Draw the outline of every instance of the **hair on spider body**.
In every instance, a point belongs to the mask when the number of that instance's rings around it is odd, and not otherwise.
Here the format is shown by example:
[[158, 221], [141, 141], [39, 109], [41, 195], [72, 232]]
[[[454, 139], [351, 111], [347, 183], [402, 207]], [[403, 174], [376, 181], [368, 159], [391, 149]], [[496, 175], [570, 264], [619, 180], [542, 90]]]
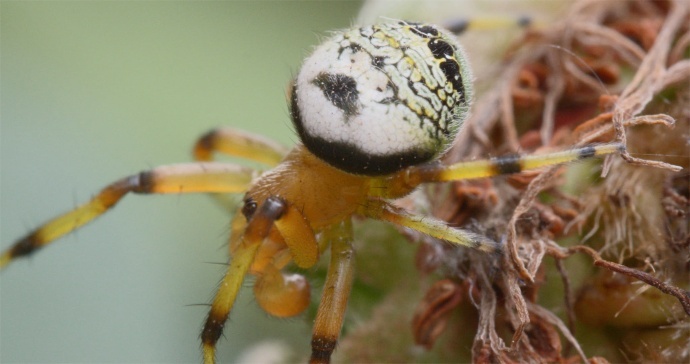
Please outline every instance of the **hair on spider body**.
[[[329, 267], [313, 327], [311, 363], [328, 363], [339, 337], [354, 277], [353, 216], [367, 217], [410, 229], [439, 240], [491, 254], [501, 254], [501, 245], [483, 235], [452, 227], [434, 217], [414, 215], [391, 201], [406, 196], [420, 185], [513, 173], [618, 152], [620, 144], [605, 144], [538, 156], [519, 157], [515, 156], [444, 165], [437, 160], [448, 148], [461, 128], [472, 99], [471, 73], [462, 49], [449, 32], [429, 24], [397, 22], [349, 29], [336, 33], [315, 49], [305, 61], [292, 87], [290, 99], [292, 119], [302, 141], [289, 152], [260, 136], [228, 128], [215, 129], [200, 138], [193, 149], [197, 162], [162, 166], [121, 180], [130, 183], [123, 187], [116, 182], [105, 188], [90, 201], [38, 227], [0, 256], [0, 267], [31, 253], [105, 213], [128, 193], [153, 194], [209, 193], [216, 197], [225, 193], [245, 193], [243, 204], [237, 208], [232, 220], [229, 247], [231, 258], [210, 308], [201, 336], [204, 362], [215, 363], [215, 349], [245, 276], [249, 274], [256, 276], [254, 291], [257, 303], [267, 312], [278, 317], [296, 316], [306, 309], [311, 299], [309, 284], [303, 276], [286, 272], [284, 268], [292, 263], [301, 268], [313, 267], [325, 251], [330, 249]], [[250, 168], [212, 161], [215, 152], [271, 165], [272, 169], [259, 175]]]

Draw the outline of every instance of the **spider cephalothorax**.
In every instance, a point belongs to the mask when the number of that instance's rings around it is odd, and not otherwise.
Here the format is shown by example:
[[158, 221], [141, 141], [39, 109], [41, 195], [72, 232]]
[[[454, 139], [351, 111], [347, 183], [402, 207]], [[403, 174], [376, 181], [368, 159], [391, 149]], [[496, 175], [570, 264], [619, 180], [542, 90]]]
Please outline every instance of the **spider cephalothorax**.
[[293, 121], [302, 141], [309, 150], [331, 165], [348, 172], [369, 175], [385, 175], [408, 166], [430, 161], [446, 150], [457, 134], [467, 114], [472, 95], [471, 73], [462, 48], [451, 34], [432, 25], [401, 22], [356, 28], [336, 33], [318, 47], [305, 61], [297, 77], [291, 96], [291, 105]]
[[[257, 276], [254, 292], [259, 305], [274, 316], [285, 317], [300, 314], [310, 302], [310, 289], [305, 277], [283, 271], [291, 262], [302, 268], [313, 267], [323, 253], [330, 249], [330, 263], [314, 325], [311, 362], [328, 362], [338, 340], [354, 276], [352, 216], [360, 216], [380, 220], [417, 231], [442, 241], [499, 254], [501, 246], [482, 235], [451, 227], [432, 217], [412, 215], [392, 202], [408, 194], [421, 184], [494, 176], [616, 152], [622, 147], [618, 144], [605, 144], [538, 156], [501, 158], [445, 165], [436, 161], [455, 138], [467, 114], [472, 95], [470, 71], [461, 48], [450, 34], [432, 25], [400, 22], [351, 29], [336, 33], [315, 50], [302, 67], [291, 93], [292, 117], [302, 142], [289, 152], [265, 138], [228, 128], [216, 129], [200, 138], [193, 151], [198, 162], [157, 167], [119, 180], [106, 187], [89, 202], [46, 223], [18, 241], [0, 257], [0, 268], [18, 257], [27, 255], [96, 218], [112, 207], [127, 193], [245, 193], [244, 202], [234, 213], [229, 244], [231, 259], [212, 304], [201, 335], [205, 362], [215, 362], [215, 349], [246, 273]], [[210, 161], [216, 152], [264, 163], [274, 168], [257, 177], [256, 171], [232, 164]]]

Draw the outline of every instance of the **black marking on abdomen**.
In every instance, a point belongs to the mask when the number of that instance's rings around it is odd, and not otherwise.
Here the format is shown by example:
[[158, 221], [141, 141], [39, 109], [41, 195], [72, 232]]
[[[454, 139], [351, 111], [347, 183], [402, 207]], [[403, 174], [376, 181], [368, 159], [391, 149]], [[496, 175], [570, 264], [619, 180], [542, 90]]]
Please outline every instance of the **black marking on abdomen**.
[[385, 64], [385, 57], [379, 56], [373, 56], [372, 59], [372, 66], [373, 66], [378, 69], [383, 69], [383, 68]]
[[333, 74], [322, 72], [311, 82], [322, 90], [326, 99], [339, 109], [343, 110], [346, 116], [350, 117], [359, 114], [359, 97], [357, 89], [357, 83], [354, 78], [343, 74]]
[[355, 145], [348, 143], [330, 140], [309, 133], [305, 127], [297, 100], [297, 87], [293, 86], [290, 103], [290, 112], [293, 124], [299, 135], [302, 142], [309, 151], [317, 157], [330, 165], [346, 172], [359, 175], [378, 176], [390, 174], [411, 166], [431, 161], [436, 155], [434, 151], [412, 149], [396, 153], [381, 155], [373, 155], [360, 149]]
[[448, 43], [440, 39], [433, 39], [429, 41], [428, 46], [434, 57], [438, 59], [445, 60], [451, 58], [455, 52], [452, 46]]
[[447, 59], [446, 61], [442, 62], [439, 66], [446, 77], [447, 81], [451, 83], [453, 88], [456, 92], [460, 94], [460, 103], [464, 104], [466, 103], [465, 94], [462, 77], [460, 73], [460, 67], [456, 61], [452, 59]]
[[420, 36], [426, 38], [436, 37], [439, 35], [438, 30], [434, 27], [430, 25], [429, 25], [413, 24], [415, 25], [411, 25], [410, 29], [415, 33]]

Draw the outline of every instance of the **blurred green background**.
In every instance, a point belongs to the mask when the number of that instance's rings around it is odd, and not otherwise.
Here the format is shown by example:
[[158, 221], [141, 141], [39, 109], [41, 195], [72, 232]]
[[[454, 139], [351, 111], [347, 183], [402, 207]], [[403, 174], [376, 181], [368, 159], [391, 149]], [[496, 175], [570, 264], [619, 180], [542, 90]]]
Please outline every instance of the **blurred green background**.
[[[131, 1], [125, 2], [0, 2], [0, 24], [0, 248], [7, 248], [18, 238], [47, 219], [85, 201], [105, 185], [121, 177], [157, 165], [190, 160], [190, 148], [198, 136], [216, 125], [230, 125], [257, 132], [290, 145], [295, 141], [285, 101], [285, 87], [303, 59], [327, 29], [348, 27], [361, 4], [357, 1], [297, 2], [284, 1], [172, 2]], [[228, 216], [204, 196], [128, 196], [112, 213], [27, 259], [16, 261], [0, 274], [0, 362], [199, 362], [200, 356], [198, 335], [208, 308], [189, 304], [208, 303], [225, 267], [205, 262], [225, 262]], [[232, 363], [243, 349], [263, 339], [278, 338], [305, 352], [309, 346], [310, 326], [302, 319], [281, 320], [270, 318], [257, 308], [250, 291], [243, 291], [219, 345], [219, 359]]]

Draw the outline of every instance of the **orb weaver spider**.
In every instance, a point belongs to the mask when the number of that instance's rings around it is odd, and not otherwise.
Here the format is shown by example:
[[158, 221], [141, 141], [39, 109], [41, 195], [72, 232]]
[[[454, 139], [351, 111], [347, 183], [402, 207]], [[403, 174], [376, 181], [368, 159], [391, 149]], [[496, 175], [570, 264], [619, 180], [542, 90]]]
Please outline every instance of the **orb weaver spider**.
[[[302, 275], [284, 272], [290, 262], [303, 269], [314, 266], [321, 255], [330, 249], [330, 262], [313, 329], [311, 363], [328, 363], [338, 340], [353, 280], [353, 216], [359, 216], [387, 222], [423, 233], [439, 240], [493, 254], [501, 254], [501, 245], [485, 236], [449, 226], [431, 217], [413, 215], [391, 202], [409, 194], [420, 185], [508, 174], [622, 151], [623, 146], [615, 143], [584, 147], [551, 154], [519, 157], [513, 156], [444, 165], [438, 161], [456, 137], [469, 110], [473, 94], [470, 69], [462, 48], [449, 32], [430, 24], [394, 22], [336, 32], [306, 59], [289, 92], [292, 121], [302, 143], [286, 154], [282, 148], [263, 137], [228, 128], [216, 129], [201, 137], [193, 148], [197, 162], [162, 166], [123, 178], [107, 186], [88, 202], [46, 223], [19, 240], [0, 256], [0, 268], [19, 257], [26, 256], [105, 213], [127, 194], [245, 193], [243, 201], [232, 220], [229, 249], [231, 258], [213, 301], [201, 334], [204, 362], [215, 362], [215, 349], [246, 273], [256, 276], [254, 291], [257, 303], [267, 312], [276, 317], [292, 317], [304, 311], [310, 300], [310, 286]], [[250, 168], [212, 161], [216, 152], [271, 165], [275, 168], [260, 175]]]

